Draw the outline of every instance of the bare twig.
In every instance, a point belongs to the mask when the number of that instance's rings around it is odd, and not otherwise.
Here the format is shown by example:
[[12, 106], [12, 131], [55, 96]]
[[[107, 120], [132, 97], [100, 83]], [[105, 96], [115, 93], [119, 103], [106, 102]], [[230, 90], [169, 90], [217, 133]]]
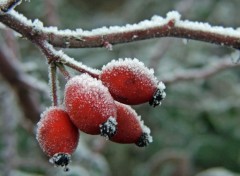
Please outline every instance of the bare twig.
[[69, 80], [71, 77], [70, 73], [66, 70], [65, 66], [61, 63], [58, 63], [56, 64], [59, 70], [62, 74], [66, 80]]
[[3, 93], [2, 103], [4, 111], [3, 109], [2, 114], [2, 124], [4, 124], [2, 127], [3, 138], [4, 148], [2, 151], [3, 157], [4, 155], [3, 160], [4, 166], [2, 170], [3, 171], [3, 175], [10, 175], [11, 172], [14, 168], [14, 164], [16, 153], [16, 140], [17, 142], [15, 130], [17, 122], [16, 117], [14, 113], [15, 113], [12, 106], [13, 106], [14, 100], [13, 95], [13, 91], [9, 91], [8, 88], [10, 87], [6, 86], [5, 89], [6, 89]]
[[59, 18], [57, 12], [57, 8], [58, 2], [55, 0], [44, 0], [43, 2], [45, 7], [44, 10], [45, 8], [46, 23], [49, 25], [58, 25], [59, 23]]
[[169, 48], [172, 44], [172, 40], [170, 39], [165, 39], [163, 43], [162, 41], [158, 43], [157, 44], [153, 54], [152, 55], [149, 59], [150, 63], [149, 61], [149, 67], [153, 68], [155, 71], [158, 67], [161, 59], [163, 57], [168, 50]]
[[40, 106], [37, 101], [34, 93], [32, 87], [25, 81], [29, 79], [28, 78], [24, 72], [20, 70], [20, 69], [17, 64], [16, 60], [11, 52], [6, 48], [0, 47], [0, 62], [1, 60], [0, 69], [0, 73], [3, 77], [9, 84], [14, 90], [18, 98], [20, 107], [23, 109], [24, 115], [34, 123], [38, 121], [41, 110], [40, 111]]
[[183, 152], [173, 151], [164, 150], [155, 154], [147, 163], [147, 170], [149, 170], [149, 173], [147, 174], [154, 176], [154, 175], [158, 175], [160, 170], [163, 169], [166, 164], [172, 164], [176, 167], [174, 167], [174, 171], [172, 174], [172, 176], [189, 176], [191, 171], [190, 160], [188, 156], [184, 153]]
[[10, 49], [11, 47], [11, 49], [13, 53], [17, 59], [21, 59], [19, 49], [18, 42], [17, 44], [16, 37], [14, 35], [14, 31], [10, 30], [12, 29], [7, 28], [5, 30], [4, 28], [4, 33], [6, 44]]
[[216, 61], [213, 63], [201, 69], [193, 69], [185, 71], [179, 71], [174, 73], [170, 75], [163, 76], [162, 81], [167, 84], [170, 84], [182, 81], [188, 81], [196, 79], [205, 79], [221, 71], [232, 68], [239, 67], [240, 67], [240, 63], [233, 63], [229, 57], [225, 57], [227, 58]]
[[[156, 48], [153, 52], [152, 56], [149, 59], [149, 67], [153, 68], [154, 70], [158, 70], [157, 69], [159, 65], [160, 61], [168, 50], [172, 45], [174, 40], [172, 39], [166, 38], [165, 40], [161, 40], [157, 43]], [[176, 4], [175, 9], [179, 11], [182, 14], [186, 14], [192, 6], [193, 2], [193, 0], [182, 0]]]

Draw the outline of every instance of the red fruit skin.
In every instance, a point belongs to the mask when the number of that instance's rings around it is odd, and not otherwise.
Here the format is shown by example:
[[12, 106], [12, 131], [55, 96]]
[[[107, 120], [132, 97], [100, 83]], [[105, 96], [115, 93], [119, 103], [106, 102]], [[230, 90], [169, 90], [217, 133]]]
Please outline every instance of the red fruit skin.
[[[104, 67], [100, 75], [100, 79], [103, 83], [109, 90], [114, 99], [122, 103], [130, 105], [134, 105], [141, 104], [147, 102], [152, 99], [153, 95], [157, 89], [157, 82], [154, 78], [153, 80], [153, 75], [148, 74], [147, 75], [145, 71], [141, 71], [141, 67], [137, 67], [137, 70], [134, 65], [135, 63], [131, 64], [131, 61], [130, 64], [120, 64], [116, 66], [112, 66], [109, 70], [108, 65]], [[146, 70], [146, 67], [143, 68]]]
[[82, 131], [88, 134], [95, 135], [100, 134], [100, 124], [101, 124], [107, 121], [109, 117], [116, 117], [117, 112], [116, 111], [116, 106], [112, 97], [108, 90], [100, 81], [93, 78], [86, 74], [81, 74], [83, 75], [73, 77], [67, 84], [65, 88], [65, 104], [66, 110], [70, 116], [71, 119], [76, 126]]
[[75, 150], [78, 144], [79, 136], [79, 131], [76, 126], [72, 123], [68, 115], [64, 110], [59, 107], [51, 107], [44, 112], [38, 124], [37, 133], [37, 139], [42, 150], [50, 157], [51, 157], [55, 154], [59, 153], [63, 153], [72, 154]]
[[133, 109], [129, 106], [121, 103], [115, 102], [117, 107], [117, 124], [118, 122], [117, 130], [116, 134], [111, 138], [110, 139], [111, 141], [119, 143], [126, 144], [134, 143], [138, 142], [138, 141], [142, 134], [143, 133], [140, 120], [137, 114], [134, 109]]

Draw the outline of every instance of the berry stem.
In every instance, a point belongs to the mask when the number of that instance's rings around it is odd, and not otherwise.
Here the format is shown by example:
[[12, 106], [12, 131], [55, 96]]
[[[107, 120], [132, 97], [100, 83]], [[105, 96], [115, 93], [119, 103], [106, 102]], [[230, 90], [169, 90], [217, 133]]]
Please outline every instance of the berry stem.
[[67, 80], [69, 80], [71, 77], [70, 73], [66, 70], [65, 66], [61, 63], [56, 63], [56, 67], [57, 66], [59, 70], [65, 78]]
[[86, 69], [82, 67], [77, 64], [73, 63], [75, 62], [71, 62], [67, 61], [69, 62], [64, 63], [65, 65], [81, 73], [86, 73], [93, 77], [93, 78], [97, 78], [97, 79], [99, 78], [99, 74], [97, 70], [92, 71], [94, 70], [90, 69], [92, 70], [88, 69]]
[[[65, 54], [62, 50], [57, 51], [52, 45], [47, 42], [43, 40], [36, 41], [37, 46], [41, 49], [43, 53], [48, 59], [48, 63], [54, 62], [59, 63], [60, 63], [73, 69], [82, 73], [87, 73], [93, 77], [97, 79], [100, 72], [99, 70], [93, 69], [85, 65], [80, 62], [78, 62], [74, 59]], [[65, 75], [64, 75], [66, 72], [65, 71], [61, 73], [65, 73], [62, 75], [67, 76]]]
[[57, 80], [56, 67], [55, 63], [51, 63], [50, 65], [49, 63], [49, 82], [51, 93], [52, 100], [52, 104], [53, 106], [57, 106], [58, 104], [57, 88]]

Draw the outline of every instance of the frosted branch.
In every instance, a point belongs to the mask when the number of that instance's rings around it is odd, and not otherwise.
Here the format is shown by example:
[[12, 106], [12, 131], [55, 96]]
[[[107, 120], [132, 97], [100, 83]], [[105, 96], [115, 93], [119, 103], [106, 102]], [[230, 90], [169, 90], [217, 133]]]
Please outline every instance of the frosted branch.
[[72, 30], [59, 30], [55, 27], [44, 27], [42, 23], [38, 20], [31, 21], [22, 15], [13, 10], [0, 16], [0, 21], [7, 26], [18, 32], [25, 37], [31, 40], [34, 36], [38, 36], [47, 41], [55, 47], [68, 48], [104, 47], [106, 42], [112, 45], [123, 43], [131, 42], [153, 38], [168, 37], [172, 37], [189, 39], [207, 42], [239, 49], [240, 47], [240, 32], [238, 29], [221, 27], [222, 26], [212, 26], [208, 23], [196, 22], [185, 20], [181, 20], [178, 12], [174, 11], [167, 13], [166, 19], [159, 16], [153, 16], [150, 20], [146, 20], [135, 24], [129, 24], [125, 26], [120, 26], [104, 27], [88, 31], [80, 29]]
[[58, 62], [70, 67], [82, 73], [87, 73], [93, 77], [98, 77], [100, 71], [99, 70], [88, 67], [80, 62], [78, 62], [64, 53], [62, 50], [57, 51], [52, 45], [45, 41], [39, 40], [37, 39], [36, 41], [34, 38], [34, 41], [37, 45], [42, 51], [47, 58], [49, 63], [54, 62], [58, 63]]

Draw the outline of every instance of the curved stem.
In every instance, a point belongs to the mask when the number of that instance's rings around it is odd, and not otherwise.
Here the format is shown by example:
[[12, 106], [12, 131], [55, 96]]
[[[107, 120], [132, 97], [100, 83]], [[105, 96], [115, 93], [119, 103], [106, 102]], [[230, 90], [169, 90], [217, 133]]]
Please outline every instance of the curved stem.
[[58, 101], [57, 88], [58, 90], [57, 86], [58, 88], [57, 84], [57, 80], [56, 67], [55, 63], [51, 63], [49, 66], [49, 84], [51, 92], [52, 104], [52, 106], [58, 106]]
[[67, 80], [69, 80], [71, 77], [70, 73], [68, 72], [62, 63], [56, 63], [56, 67], [57, 66], [59, 70], [65, 78]]

